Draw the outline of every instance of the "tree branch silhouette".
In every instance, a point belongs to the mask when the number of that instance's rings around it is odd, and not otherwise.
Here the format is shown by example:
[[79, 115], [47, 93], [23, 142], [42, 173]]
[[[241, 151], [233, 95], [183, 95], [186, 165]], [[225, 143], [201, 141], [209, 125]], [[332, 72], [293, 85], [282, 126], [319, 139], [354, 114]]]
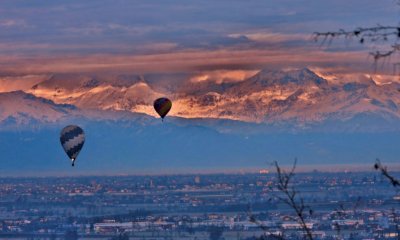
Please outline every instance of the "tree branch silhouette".
[[374, 165], [374, 168], [378, 171], [380, 171], [382, 175], [386, 177], [394, 187], [400, 187], [400, 181], [393, 176], [389, 173], [386, 166], [383, 166], [379, 159], [376, 159], [376, 161]]
[[389, 57], [400, 50], [400, 45], [395, 41], [400, 38], [400, 26], [386, 26], [378, 25], [374, 27], [360, 27], [350, 31], [348, 31], [341, 29], [337, 31], [317, 32], [313, 32], [313, 38], [316, 42], [321, 41], [323, 45], [327, 41], [331, 42], [335, 38], [339, 37], [343, 37], [347, 39], [358, 38], [359, 43], [363, 44], [368, 41], [372, 42], [376, 42], [381, 41], [385, 42], [389, 41], [393, 36], [394, 38], [393, 44], [391, 44], [388, 50], [384, 51], [379, 51], [369, 52], [376, 62], [377, 61], [383, 58]]
[[292, 186], [291, 181], [295, 175], [295, 171], [297, 164], [297, 159], [295, 159], [294, 163], [290, 171], [287, 172], [279, 166], [277, 161], [274, 162], [275, 169], [276, 167], [278, 181], [277, 185], [277, 189], [283, 194], [283, 197], [278, 196], [278, 199], [285, 203], [294, 210], [297, 218], [297, 220], [305, 234], [306, 239], [313, 240], [313, 236], [312, 231], [307, 225], [305, 219], [305, 214], [307, 210], [311, 216], [313, 213], [312, 209], [308, 206], [305, 205], [304, 200], [298, 193], [300, 193]]
[[[289, 172], [286, 171], [280, 167], [277, 161], [274, 161], [273, 164], [276, 170], [277, 178], [276, 189], [284, 196], [275, 196], [278, 200], [284, 203], [294, 210], [296, 217], [291, 218], [299, 223], [301, 228], [305, 235], [305, 239], [313, 240], [313, 236], [312, 231], [308, 226], [306, 222], [306, 211], [310, 216], [313, 214], [313, 210], [305, 204], [304, 199], [300, 195], [298, 191], [294, 188], [291, 182], [295, 174], [297, 163], [297, 159], [295, 159], [292, 167]], [[281, 240], [285, 239], [284, 234], [276, 235], [278, 234], [269, 233], [267, 236], [266, 232], [269, 232], [269, 228], [259, 221], [256, 218], [252, 213], [251, 209], [249, 207], [248, 214], [251, 222], [256, 224], [264, 231], [264, 235], [257, 239], [263, 240], [266, 239], [277, 239]]]

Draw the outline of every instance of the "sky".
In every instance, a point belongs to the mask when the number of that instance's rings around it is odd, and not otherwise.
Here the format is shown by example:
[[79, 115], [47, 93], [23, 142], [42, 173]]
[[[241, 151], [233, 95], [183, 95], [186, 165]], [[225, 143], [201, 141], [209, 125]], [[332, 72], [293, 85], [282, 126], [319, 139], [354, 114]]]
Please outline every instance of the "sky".
[[123, 0], [90, 0], [86, 1], [74, 0], [67, 1], [49, 0], [28, 1], [14, 0], [2, 0], [0, 4], [0, 71], [4, 74], [33, 74], [58, 72], [128, 72], [137, 74], [215, 71], [234, 71], [242, 75], [266, 68], [309, 67], [337, 73], [372, 72], [372, 61], [367, 52], [377, 48], [373, 43], [360, 44], [355, 40], [345, 40], [337, 39], [331, 44], [316, 43], [312, 39], [312, 33], [316, 31], [328, 31], [342, 29], [353, 29], [360, 26], [397, 25], [400, 8], [394, 0], [356, 0], [352, 1], [342, 0], [331, 1], [311, 0], [252, 0], [248, 1], [224, 0], [183, 1], [171, 0], [145, 1]]
[[[32, 91], [32, 86], [46, 79], [53, 73], [73, 73], [120, 74], [145, 75], [147, 80], [155, 90], [164, 89], [153, 81], [169, 82], [171, 76], [192, 82], [215, 80], [218, 84], [222, 81], [241, 81], [264, 69], [274, 69], [309, 68], [328, 79], [338, 74], [355, 80], [354, 75], [373, 74], [376, 82], [399, 80], [392, 70], [392, 63], [397, 62], [394, 57], [376, 72], [369, 52], [387, 48], [389, 44], [369, 42], [362, 44], [356, 39], [334, 39], [332, 43], [313, 42], [313, 32], [336, 31], [341, 29], [352, 30], [360, 27], [398, 25], [400, 7], [396, 0], [228, 0], [155, 0], [151, 1], [121, 0], [0, 0], [0, 92], [19, 90]], [[132, 164], [141, 169], [154, 166], [175, 168], [182, 167], [186, 172], [189, 167], [221, 167], [265, 166], [265, 155], [290, 162], [293, 156], [308, 160], [311, 165], [321, 160], [325, 163], [363, 163], [370, 156], [379, 156], [393, 162], [397, 161], [396, 144], [398, 135], [383, 140], [361, 136], [356, 140], [362, 143], [354, 144], [343, 141], [341, 135], [336, 138], [322, 136], [299, 138], [283, 137], [266, 141], [263, 136], [254, 139], [241, 136], [219, 135], [215, 132], [201, 127], [168, 129], [151, 126], [145, 131], [140, 130], [127, 136], [124, 128], [114, 136], [114, 129], [109, 130], [106, 138], [93, 134], [93, 143], [89, 140], [81, 159], [91, 158], [100, 165], [99, 169], [124, 169], [125, 165]], [[25, 139], [12, 135], [3, 137], [2, 151], [8, 153], [10, 166], [22, 171], [19, 166], [29, 162], [31, 169], [42, 169], [42, 162], [48, 162], [48, 169], [61, 167], [58, 162], [49, 160], [57, 157], [65, 159], [58, 142], [59, 130], [30, 135]], [[153, 147], [155, 136], [172, 137], [159, 152], [152, 152]], [[252, 109], [250, 103], [257, 102], [260, 94], [243, 101], [243, 110]], [[192, 110], [189, 97], [182, 100], [182, 109]], [[83, 169], [91, 169], [93, 162], [88, 161]], [[134, 156], [139, 159], [132, 163], [127, 156]], [[29, 151], [42, 153], [42, 159]], [[202, 156], [205, 148], [208, 153], [206, 159]], [[115, 139], [126, 139], [122, 145]], [[151, 104], [147, 104], [148, 109], [154, 114]], [[8, 108], [20, 116], [19, 110]], [[169, 158], [172, 162], [165, 161], [165, 154]], [[175, 101], [175, 109], [179, 109], [179, 104]], [[219, 114], [218, 103], [214, 109]], [[189, 111], [188, 116], [198, 116]], [[94, 126], [91, 133], [98, 133]], [[200, 112], [201, 117], [209, 112]], [[375, 141], [380, 143], [369, 147]], [[56, 97], [54, 93], [46, 97]]]

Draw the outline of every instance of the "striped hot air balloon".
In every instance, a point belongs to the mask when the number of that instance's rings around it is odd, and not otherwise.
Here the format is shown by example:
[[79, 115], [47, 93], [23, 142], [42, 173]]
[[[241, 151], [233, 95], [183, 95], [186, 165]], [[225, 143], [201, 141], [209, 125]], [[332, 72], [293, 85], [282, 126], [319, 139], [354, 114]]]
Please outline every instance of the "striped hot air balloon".
[[172, 102], [167, 98], [159, 98], [154, 101], [154, 108], [159, 115], [163, 120], [166, 115], [167, 115], [170, 110], [172, 106]]
[[73, 125], [69, 125], [62, 129], [62, 130], [60, 134], [60, 138], [61, 144], [64, 150], [72, 162], [72, 166], [74, 166], [74, 163], [84, 144], [85, 140], [85, 134], [83, 130], [79, 126]]

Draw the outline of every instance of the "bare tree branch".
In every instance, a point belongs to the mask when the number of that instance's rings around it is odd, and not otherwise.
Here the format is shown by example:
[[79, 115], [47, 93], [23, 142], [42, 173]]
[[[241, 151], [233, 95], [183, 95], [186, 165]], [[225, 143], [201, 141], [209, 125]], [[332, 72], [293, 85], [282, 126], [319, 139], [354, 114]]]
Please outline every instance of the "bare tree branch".
[[321, 41], [323, 45], [327, 40], [331, 41], [335, 38], [343, 37], [347, 39], [357, 38], [360, 44], [364, 44], [366, 41], [373, 42], [377, 42], [381, 41], [386, 42], [394, 38], [393, 44], [388, 47], [388, 50], [384, 51], [379, 51], [370, 52], [370, 54], [373, 58], [375, 62], [385, 58], [389, 57], [400, 50], [400, 46], [395, 41], [400, 38], [400, 26], [386, 26], [378, 25], [374, 27], [360, 27], [355, 29], [351, 31], [348, 31], [341, 29], [337, 31], [317, 32], [313, 32], [313, 38], [315, 42]]
[[[307, 209], [310, 216], [313, 214], [313, 210], [308, 206], [304, 203], [304, 199], [299, 195], [297, 190], [291, 185], [291, 181], [294, 177], [297, 164], [297, 159], [295, 159], [292, 167], [289, 172], [286, 171], [279, 166], [278, 162], [273, 162], [277, 175], [277, 182], [275, 188], [281, 192], [283, 196], [275, 196], [279, 201], [284, 203], [294, 210], [296, 217], [291, 218], [299, 223], [305, 235], [305, 239], [313, 240], [313, 236], [312, 231], [308, 226], [306, 222], [306, 213]], [[265, 232], [269, 232], [269, 229], [262, 222], [258, 221], [252, 213], [251, 209], [249, 207], [248, 213], [251, 222], [256, 224]], [[284, 234], [280, 235], [272, 234], [268, 235], [264, 234], [265, 235], [259, 239], [265, 239], [269, 238], [278, 239], [284, 239]]]
[[380, 171], [382, 175], [386, 177], [394, 187], [400, 187], [400, 181], [394, 177], [388, 172], [387, 167], [382, 165], [379, 159], [376, 159], [376, 163], [374, 164], [374, 168], [378, 171]]
[[313, 240], [312, 230], [307, 226], [305, 219], [305, 210], [308, 209], [311, 216], [312, 212], [310, 207], [305, 205], [303, 198], [298, 196], [297, 191], [294, 187], [290, 185], [290, 182], [294, 176], [297, 163], [297, 159], [295, 159], [294, 163], [290, 171], [287, 172], [279, 166], [278, 162], [275, 161], [274, 164], [275, 168], [276, 168], [278, 181], [277, 185], [277, 189], [281, 191], [286, 198], [279, 198], [284, 200], [282, 201], [294, 210], [297, 217], [297, 220], [305, 234], [306, 239]]

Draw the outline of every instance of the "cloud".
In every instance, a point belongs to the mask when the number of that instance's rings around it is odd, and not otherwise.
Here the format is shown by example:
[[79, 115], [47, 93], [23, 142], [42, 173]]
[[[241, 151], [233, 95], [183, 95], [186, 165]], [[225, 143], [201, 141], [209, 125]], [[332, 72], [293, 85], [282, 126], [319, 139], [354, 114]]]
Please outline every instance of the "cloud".
[[371, 67], [365, 56], [366, 52], [326, 52], [317, 48], [312, 51], [309, 49], [293, 49], [290, 51], [283, 49], [272, 50], [268, 49], [247, 49], [225, 48], [216, 50], [175, 50], [164, 53], [150, 54], [92, 54], [78, 55], [74, 54], [66, 55], [41, 55], [29, 57], [17, 55], [12, 56], [8, 55], [0, 55], [0, 71], [6, 72], [19, 73], [23, 72], [28, 73], [75, 72], [88, 72], [105, 71], [145, 73], [170, 72], [189, 72], [219, 70], [235, 70], [239, 69], [250, 70], [260, 69], [266, 67], [293, 67], [316, 66], [323, 68], [333, 67], [351, 68], [347, 71], [365, 71]]
[[241, 33], [229, 34], [229, 37], [236, 38], [244, 37], [250, 40], [255, 42], [268, 43], [282, 43], [290, 41], [309, 41], [310, 39], [310, 34], [304, 34], [294, 33], [290, 34], [288, 33], [270, 32], [266, 32], [262, 30], [260, 31], [255, 31], [248, 33]]
[[[286, 0], [222, 1], [193, 1], [182, 7], [177, 0], [156, 1], [152, 2], [115, 0], [111, 2], [106, 0], [86, 1], [72, 0], [62, 4], [49, 0], [44, 0], [39, 3], [0, 2], [0, 70], [15, 73], [84, 72], [105, 71], [147, 73], [176, 72], [206, 73], [209, 80], [220, 79], [228, 81], [239, 79], [232, 76], [224, 77], [225, 70], [242, 71], [251, 71], [267, 67], [298, 67], [311, 66], [343, 72], [368, 72], [372, 67], [365, 48], [356, 43], [352, 45], [343, 47], [340, 43], [322, 47], [309, 40], [313, 31], [329, 28], [334, 30], [344, 27], [351, 28], [357, 24], [384, 23], [391, 21], [396, 14], [391, 3], [380, 3], [370, 0], [358, 0], [350, 2], [342, 0], [327, 2], [300, 0], [295, 2]], [[357, 5], [359, 9], [355, 12], [349, 5]]]
[[19, 27], [26, 27], [27, 25], [27, 24], [24, 20], [18, 19], [3, 19], [5, 20], [0, 20], [0, 27], [6, 28]]
[[256, 74], [260, 70], [216, 70], [212, 71], [206, 71], [196, 74], [190, 78], [190, 81], [195, 83], [200, 82], [210, 81], [214, 82], [218, 84], [230, 82], [237, 82], [245, 80], [250, 77]]

